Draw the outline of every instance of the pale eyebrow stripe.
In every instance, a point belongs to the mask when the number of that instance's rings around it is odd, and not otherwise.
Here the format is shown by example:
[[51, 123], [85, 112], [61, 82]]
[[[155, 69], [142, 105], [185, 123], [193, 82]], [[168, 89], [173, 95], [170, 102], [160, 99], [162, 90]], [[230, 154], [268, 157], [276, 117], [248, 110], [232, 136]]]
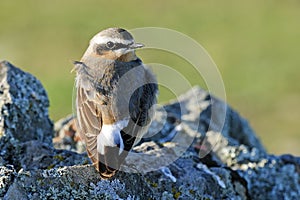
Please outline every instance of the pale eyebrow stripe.
[[90, 43], [92, 44], [93, 43], [100, 44], [104, 44], [110, 41], [114, 43], [119, 43], [127, 45], [134, 43], [134, 40], [126, 40], [117, 38], [105, 37], [101, 37], [97, 36], [99, 37], [94, 37], [91, 41]]

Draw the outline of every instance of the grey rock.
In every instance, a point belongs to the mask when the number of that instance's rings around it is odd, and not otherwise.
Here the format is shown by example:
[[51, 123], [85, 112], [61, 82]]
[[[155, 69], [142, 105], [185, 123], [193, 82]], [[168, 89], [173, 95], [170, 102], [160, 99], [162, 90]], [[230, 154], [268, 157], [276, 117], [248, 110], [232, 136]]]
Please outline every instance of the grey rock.
[[13, 183], [14, 177], [16, 174], [15, 170], [14, 170], [13, 166], [9, 166], [5, 167], [6, 166], [0, 166], [0, 197], [3, 197], [12, 183]]
[[23, 143], [16, 148], [19, 152], [16, 157], [15, 166], [20, 166], [23, 170], [27, 170], [32, 171], [30, 170], [45, 169], [51, 169], [56, 167], [69, 166], [87, 163], [89, 163], [89, 160], [86, 154], [78, 154], [74, 152], [65, 150], [64, 151], [55, 149], [49, 145], [36, 140], [35, 140]]
[[58, 121], [54, 124], [55, 136], [53, 139], [53, 143], [55, 148], [58, 149], [64, 149], [79, 152], [77, 153], [82, 153], [86, 151], [83, 142], [81, 142], [79, 134], [77, 131], [76, 122], [73, 115], [70, 115]]
[[30, 74], [22, 71], [6, 61], [2, 61], [0, 64], [0, 150], [1, 148], [0, 155], [5, 162], [2, 164], [13, 164], [15, 155], [13, 150], [21, 143], [33, 140], [37, 140], [51, 145], [53, 134], [53, 125], [48, 116], [49, 101], [45, 90], [39, 80]]
[[53, 126], [48, 116], [49, 101], [45, 90], [39, 80], [30, 74], [22, 71], [6, 61], [0, 62], [1, 98], [0, 106], [1, 108], [1, 135], [19, 143], [32, 140], [39, 140], [47, 143], [51, 143], [53, 135]]
[[[100, 180], [99, 176], [91, 165], [59, 168], [48, 170], [36, 170], [33, 172], [20, 172], [4, 197], [6, 199], [16, 199], [20, 197], [31, 199], [40, 199], [44, 198], [53, 199], [141, 199], [161, 199], [168, 196], [172, 199], [200, 199], [205, 197], [210, 199], [223, 198], [229, 196], [233, 198], [240, 199], [230, 181], [230, 175], [224, 171], [227, 176], [226, 179], [228, 184], [226, 189], [220, 186], [218, 182], [210, 175], [206, 174], [206, 172], [193, 166], [194, 163], [187, 159], [177, 161], [183, 167], [179, 167], [181, 174], [176, 174], [178, 181], [174, 182], [159, 171], [155, 171], [144, 174], [119, 172], [112, 180]], [[176, 172], [178, 167], [176, 163], [170, 167], [171, 172]], [[13, 191], [18, 191], [18, 196], [15, 195]]]
[[244, 177], [246, 178], [249, 185], [249, 191], [254, 199], [297, 199], [300, 197], [299, 172], [297, 173], [295, 165], [289, 164], [284, 164], [280, 159], [268, 157], [266, 165], [262, 167], [251, 168], [244, 172]]
[[[246, 120], [241, 117], [225, 103], [211, 96], [205, 91], [197, 87], [182, 95], [179, 100], [158, 108], [153, 122], [147, 136], [140, 144], [134, 148], [134, 154], [129, 155], [122, 170], [126, 172], [126, 177], [138, 172], [141, 179], [142, 186], [151, 190], [146, 194], [155, 199], [275, 199], [279, 196], [283, 199], [295, 199], [299, 194], [300, 188], [299, 183], [300, 159], [292, 156], [285, 156], [279, 157], [268, 155], [263, 146]], [[116, 179], [129, 190], [131, 182], [118, 176]], [[160, 166], [167, 166], [169, 173], [162, 172]], [[129, 195], [143, 199], [136, 191]], [[226, 113], [222, 114], [225, 107]], [[110, 196], [112, 200], [116, 196]], [[222, 113], [219, 115], [211, 113]], [[212, 112], [212, 107], [216, 108]]]
[[[289, 155], [278, 156], [270, 155], [260, 151], [256, 147], [251, 148], [244, 145], [233, 146], [228, 144], [228, 142], [224, 142], [216, 148], [212, 154], [213, 156], [227, 167], [237, 172], [247, 183], [247, 188], [251, 199], [262, 199], [260, 200], [269, 199], [297, 199], [300, 195], [300, 169], [300, 158]], [[221, 136], [223, 141], [227, 139]], [[212, 136], [218, 133], [213, 133]]]
[[[126, 159], [119, 172], [111, 180], [101, 180], [94, 167], [90, 165], [86, 153], [81, 153], [83, 149], [81, 141], [76, 135], [76, 126], [72, 116], [63, 119], [55, 124], [54, 148], [51, 141], [52, 133], [52, 125], [47, 114], [48, 99], [45, 92], [39, 82], [31, 76], [13, 67], [8, 62], [1, 62], [1, 77], [2, 82], [0, 100], [1, 119], [0, 160], [0, 198], [9, 199], [242, 199], [297, 199], [300, 195], [300, 159], [291, 155], [273, 156], [268, 154], [246, 120], [241, 117], [224, 102], [212, 96], [198, 87], [194, 88], [168, 104], [158, 108], [151, 126], [146, 136], [133, 150]], [[8, 77], [8, 73], [18, 77], [25, 86], [9, 86], [15, 81]], [[27, 104], [37, 112], [30, 113]], [[28, 91], [35, 91], [33, 100]], [[21, 133], [19, 122], [25, 127]]]
[[19, 183], [18, 182], [14, 182], [9, 188], [9, 189], [5, 195], [3, 199], [5, 200], [16, 199], [23, 200], [27, 200], [29, 199], [23, 186], [19, 185]]
[[194, 131], [199, 132], [205, 137], [208, 132], [212, 131], [217, 132], [221, 132], [223, 136], [227, 138], [229, 144], [235, 144], [239, 145], [243, 144], [249, 147], [253, 147], [257, 148], [261, 152], [266, 152], [264, 147], [260, 142], [255, 133], [249, 125], [247, 121], [243, 118], [235, 111], [229, 107], [226, 103], [212, 96], [206, 91], [196, 86], [186, 93], [182, 95], [178, 98], [178, 101], [170, 102], [170, 104], [164, 106], [164, 108], [167, 112], [169, 116], [176, 117], [172, 120], [182, 121], [186, 124], [190, 131]]

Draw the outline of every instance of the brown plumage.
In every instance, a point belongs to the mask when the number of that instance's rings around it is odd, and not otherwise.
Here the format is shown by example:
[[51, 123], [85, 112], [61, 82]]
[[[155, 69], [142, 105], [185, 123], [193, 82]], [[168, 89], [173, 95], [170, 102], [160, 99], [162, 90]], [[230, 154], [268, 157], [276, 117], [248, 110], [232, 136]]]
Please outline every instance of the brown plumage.
[[135, 54], [135, 49], [144, 46], [134, 42], [133, 37], [126, 30], [119, 28], [109, 28], [99, 33], [93, 37], [88, 48], [85, 53], [80, 62], [75, 62], [77, 96], [76, 101], [77, 123], [80, 134], [86, 145], [87, 152], [95, 167], [99, 171], [101, 178], [109, 178], [113, 176], [125, 159], [128, 153], [132, 148], [141, 138], [146, 131], [150, 124], [153, 110], [153, 106], [156, 102], [156, 97], [158, 88], [156, 80], [154, 76], [150, 71]]

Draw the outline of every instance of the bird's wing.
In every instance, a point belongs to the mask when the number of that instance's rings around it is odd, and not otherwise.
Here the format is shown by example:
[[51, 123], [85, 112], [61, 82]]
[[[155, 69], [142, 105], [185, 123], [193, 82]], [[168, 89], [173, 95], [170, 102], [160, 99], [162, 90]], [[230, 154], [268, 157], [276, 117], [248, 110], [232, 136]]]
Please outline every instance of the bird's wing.
[[97, 136], [101, 133], [102, 123], [102, 115], [99, 104], [102, 100], [102, 99], [98, 92], [94, 95], [89, 94], [89, 91], [82, 88], [78, 86], [77, 93], [77, 116], [80, 132], [80, 136], [84, 139], [88, 155], [92, 161], [96, 169], [99, 173], [101, 177], [105, 179], [113, 176], [119, 167], [120, 164], [119, 159], [119, 147], [113, 147], [105, 146], [103, 155], [98, 152], [97, 143]]
[[153, 115], [153, 105], [156, 104], [157, 99], [158, 87], [157, 82], [155, 77], [149, 69], [145, 67], [144, 83], [141, 87], [137, 88], [131, 96], [129, 103], [129, 111], [131, 120], [129, 122], [128, 126], [121, 132], [123, 140], [127, 142], [124, 145], [125, 152], [130, 150], [134, 145], [138, 143], [143, 135], [147, 130], [151, 122]]
[[92, 161], [96, 168], [97, 170], [99, 167], [99, 163], [98, 162], [99, 160], [97, 148], [97, 137], [101, 130], [102, 125], [101, 112], [97, 103], [95, 103], [94, 99], [91, 99], [90, 95], [87, 93], [90, 92], [86, 90], [79, 86], [78, 85], [77, 92], [77, 117], [80, 135], [83, 140], [85, 141], [87, 152]]

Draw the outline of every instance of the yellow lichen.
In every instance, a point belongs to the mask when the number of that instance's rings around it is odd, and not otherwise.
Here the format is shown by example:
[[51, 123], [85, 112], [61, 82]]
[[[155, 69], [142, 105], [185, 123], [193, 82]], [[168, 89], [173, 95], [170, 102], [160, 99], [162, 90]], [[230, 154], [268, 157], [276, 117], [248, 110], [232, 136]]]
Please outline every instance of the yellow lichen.
[[151, 186], [155, 188], [159, 187], [158, 186], [158, 184], [154, 182], [150, 183]]
[[178, 199], [180, 197], [181, 193], [182, 192], [177, 191], [177, 188], [173, 187], [172, 188], [173, 197], [176, 199]]
[[64, 157], [60, 155], [56, 155], [55, 154], [54, 159], [60, 160], [58, 161], [63, 161], [64, 159]]
[[52, 164], [48, 166], [47, 169], [49, 170], [54, 168], [55, 164]]

